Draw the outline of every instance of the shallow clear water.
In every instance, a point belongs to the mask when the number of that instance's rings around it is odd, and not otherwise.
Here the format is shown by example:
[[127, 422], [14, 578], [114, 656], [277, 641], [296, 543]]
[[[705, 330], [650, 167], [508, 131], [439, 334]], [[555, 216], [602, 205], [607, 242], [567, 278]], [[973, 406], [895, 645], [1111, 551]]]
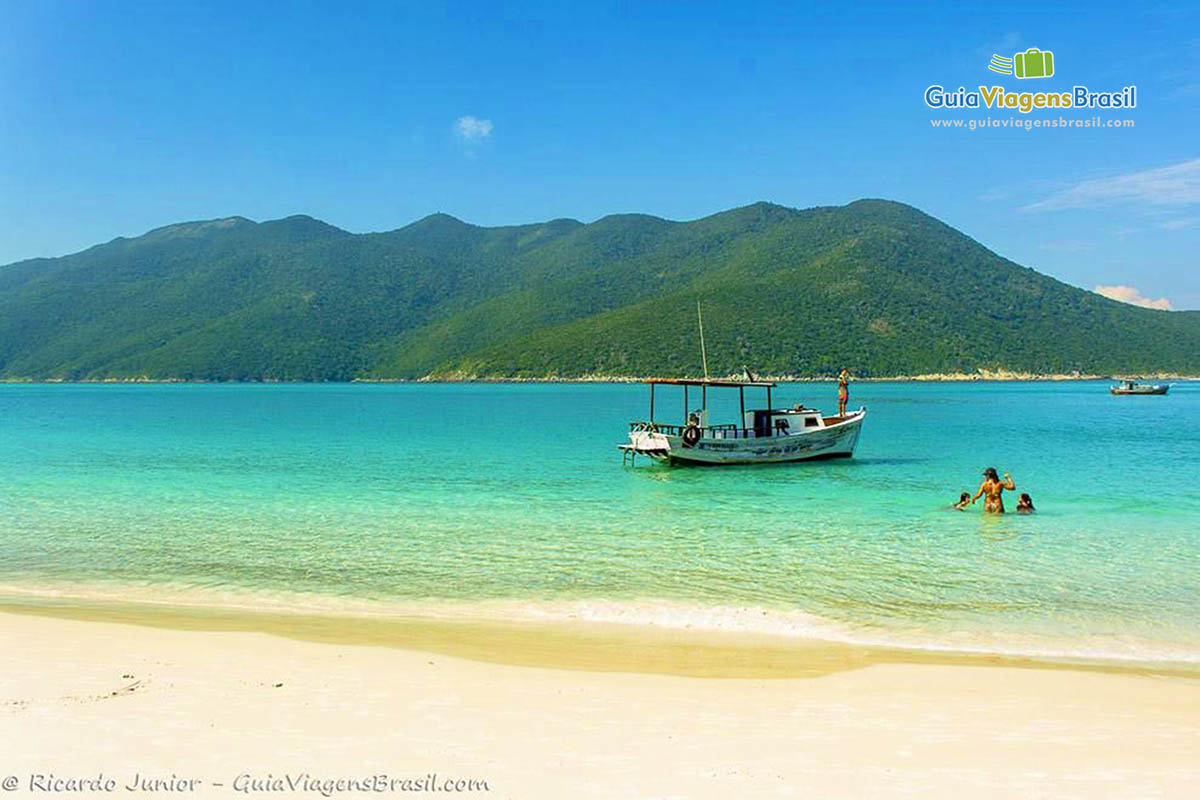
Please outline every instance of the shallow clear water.
[[[1111, 397], [1101, 383], [854, 384], [851, 406], [866, 404], [869, 414], [854, 460], [732, 468], [623, 467], [617, 449], [630, 420], [646, 417], [646, 390], [638, 385], [0, 385], [0, 594], [48, 590], [156, 599], [189, 596], [329, 607], [582, 618], [753, 630], [910, 645], [1151, 660], [1200, 660], [1200, 384], [1179, 384], [1165, 397]], [[1036, 516], [984, 517], [981, 502], [965, 514], [947, 509], [961, 491], [976, 489], [985, 465], [1008, 471], [1039, 507]], [[833, 385], [800, 383], [775, 390], [776, 404], [834, 405]], [[674, 423], [683, 412], [681, 393], [659, 389], [658, 419]], [[732, 412], [737, 392], [709, 398]]]

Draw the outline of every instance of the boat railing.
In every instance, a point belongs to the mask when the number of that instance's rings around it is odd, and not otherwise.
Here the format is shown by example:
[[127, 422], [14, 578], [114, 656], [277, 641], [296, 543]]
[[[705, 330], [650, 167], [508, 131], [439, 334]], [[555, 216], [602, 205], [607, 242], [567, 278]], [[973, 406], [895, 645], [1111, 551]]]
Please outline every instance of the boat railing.
[[[702, 438], [715, 439], [738, 439], [771, 437], [780, 434], [775, 429], [766, 429], [762, 431], [752, 428], [739, 428], [734, 423], [705, 426], [700, 428]], [[688, 426], [639, 421], [630, 423], [631, 432], [651, 431], [670, 436], [681, 436]]]

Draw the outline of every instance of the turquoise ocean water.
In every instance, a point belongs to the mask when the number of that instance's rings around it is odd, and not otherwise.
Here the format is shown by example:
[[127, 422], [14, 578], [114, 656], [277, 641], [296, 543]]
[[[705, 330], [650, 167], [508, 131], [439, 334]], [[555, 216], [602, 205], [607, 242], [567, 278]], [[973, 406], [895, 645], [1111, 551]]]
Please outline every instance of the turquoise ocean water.
[[[647, 416], [644, 386], [602, 384], [374, 385], [0, 385], [0, 597], [74, 596], [384, 613], [592, 620], [763, 632], [905, 646], [1159, 662], [1200, 662], [1200, 383], [1181, 383], [1166, 397], [1110, 397], [1103, 383], [854, 384], [850, 406], [869, 409], [856, 459], [808, 464], [727, 468], [624, 467], [615, 445], [626, 437], [628, 421]], [[1009, 472], [1040, 509], [1033, 517], [947, 510], [960, 491], [976, 489], [984, 466]], [[830, 408], [837, 392], [828, 383], [779, 386], [775, 405], [798, 402]], [[681, 393], [659, 390], [659, 421], [675, 422], [683, 413]], [[736, 392], [711, 404], [734, 410]]]

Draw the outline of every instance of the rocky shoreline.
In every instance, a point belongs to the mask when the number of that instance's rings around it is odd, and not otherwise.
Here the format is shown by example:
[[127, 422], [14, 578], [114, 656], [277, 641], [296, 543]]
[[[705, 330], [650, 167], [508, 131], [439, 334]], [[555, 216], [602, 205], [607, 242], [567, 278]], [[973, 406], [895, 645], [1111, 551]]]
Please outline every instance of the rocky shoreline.
[[[0, 384], [150, 384], [269, 383], [295, 384], [310, 383], [494, 383], [498, 384], [597, 383], [640, 383], [650, 379], [646, 376], [604, 375], [517, 377], [453, 374], [406, 378], [363, 377], [345, 381], [307, 381], [270, 378], [246, 381], [229, 381], [209, 379], [155, 378], [145, 376], [132, 378], [0, 378]], [[982, 370], [974, 373], [935, 373], [912, 375], [853, 377], [854, 382], [1006, 382], [1123, 380], [1125, 375], [1080, 374], [1042, 374], [996, 370]], [[835, 381], [837, 376], [759, 375], [755, 379], [780, 383], [822, 383]], [[1140, 380], [1167, 381], [1198, 381], [1200, 377], [1170, 373], [1146, 373], [1129, 376]], [[740, 380], [742, 375], [726, 375], [712, 378]]]

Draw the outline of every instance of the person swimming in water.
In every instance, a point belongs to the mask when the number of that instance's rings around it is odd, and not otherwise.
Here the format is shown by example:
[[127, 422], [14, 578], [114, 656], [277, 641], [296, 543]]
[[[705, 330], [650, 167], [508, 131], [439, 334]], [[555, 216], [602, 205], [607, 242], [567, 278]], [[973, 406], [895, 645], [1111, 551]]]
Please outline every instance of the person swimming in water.
[[985, 496], [985, 512], [1001, 514], [1005, 513], [1002, 494], [1006, 488], [1011, 491], [1015, 490], [1015, 485], [1010, 475], [1006, 471], [1003, 481], [1000, 480], [995, 467], [989, 467], [983, 471], [984, 479], [978, 491], [971, 499], [971, 504], [975, 503], [980, 496]]
[[848, 399], [848, 385], [850, 378], [850, 374], [847, 369], [843, 368], [838, 376], [838, 417], [845, 416]]
[[1028, 493], [1023, 493], [1019, 495], [1017, 509], [1017, 513], [1022, 514], [1031, 514], [1035, 512], [1035, 509], [1031, 497]]
[[957, 503], [953, 504], [951, 508], [958, 510], [964, 510], [970, 503], [970, 492], [962, 492]]

